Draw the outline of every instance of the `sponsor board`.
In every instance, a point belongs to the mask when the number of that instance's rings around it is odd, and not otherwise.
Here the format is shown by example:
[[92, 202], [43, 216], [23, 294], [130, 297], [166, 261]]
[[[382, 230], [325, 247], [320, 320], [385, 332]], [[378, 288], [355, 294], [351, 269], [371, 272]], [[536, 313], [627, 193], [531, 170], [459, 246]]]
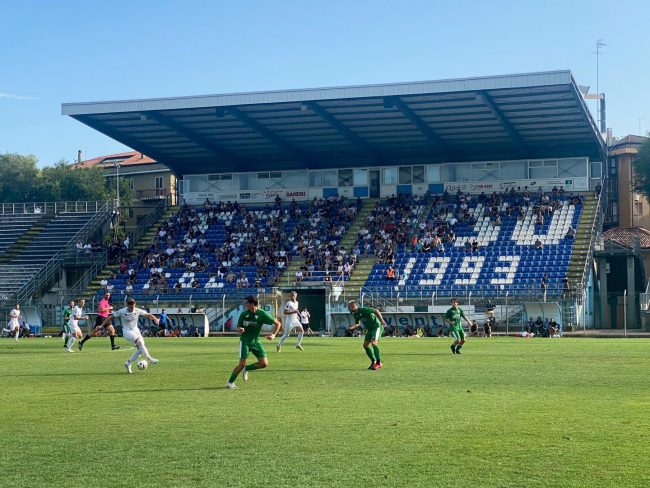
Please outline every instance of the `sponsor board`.
[[550, 179], [518, 179], [488, 182], [480, 181], [468, 181], [462, 182], [444, 183], [445, 190], [450, 193], [455, 193], [459, 190], [464, 193], [472, 193], [477, 194], [484, 193], [501, 192], [514, 187], [523, 189], [527, 187], [529, 191], [534, 192], [540, 187], [545, 191], [550, 191], [555, 187], [559, 188], [563, 186], [565, 190], [580, 191], [587, 191], [589, 188], [587, 178], [554, 178]]
[[283, 200], [305, 200], [309, 199], [308, 189], [299, 189], [266, 190], [260, 191], [215, 192], [208, 191], [198, 192], [184, 192], [183, 197], [184, 201], [190, 205], [202, 205], [206, 199], [212, 201], [251, 202], [273, 202], [278, 196]]

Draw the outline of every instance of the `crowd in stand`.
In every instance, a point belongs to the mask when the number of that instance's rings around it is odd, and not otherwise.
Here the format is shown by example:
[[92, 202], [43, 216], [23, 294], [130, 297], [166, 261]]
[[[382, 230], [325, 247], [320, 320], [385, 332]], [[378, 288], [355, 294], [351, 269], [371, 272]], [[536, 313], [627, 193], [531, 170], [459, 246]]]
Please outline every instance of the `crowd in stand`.
[[[114, 244], [109, 251], [113, 262], [117, 262], [116, 276], [125, 279], [125, 293], [132, 292], [139, 273], [144, 269], [148, 270], [148, 282], [144, 287], [150, 292], [180, 291], [184, 288], [199, 288], [203, 286], [196, 275], [206, 272], [212, 281], [234, 284], [238, 288], [273, 286], [293, 258], [304, 259], [304, 278], [308, 278], [317, 269], [333, 274], [339, 271], [350, 273], [354, 263], [340, 244], [341, 238], [356, 216], [361, 204], [360, 199], [353, 200], [341, 197], [315, 199], [304, 205], [293, 201], [284, 206], [279, 199], [263, 208], [246, 207], [237, 203], [205, 201], [201, 209], [183, 205], [176, 215], [158, 228], [153, 243], [130, 259], [127, 255], [128, 246]], [[169, 270], [181, 270], [187, 278], [184, 282], [168, 283]], [[219, 242], [210, 234], [209, 229], [220, 229], [223, 241]], [[255, 278], [250, 278], [245, 270], [255, 269]]]
[[[315, 198], [311, 202], [282, 204], [279, 199], [263, 207], [247, 207], [238, 203], [205, 201], [202, 207], [183, 205], [177, 214], [159, 227], [152, 245], [129, 257], [129, 239], [108, 247], [109, 261], [118, 265], [114, 277], [125, 279], [125, 293], [132, 293], [138, 276], [146, 268], [148, 279], [145, 290], [163, 293], [203, 287], [198, 273], [207, 274], [212, 281], [242, 288], [274, 286], [293, 258], [301, 263], [295, 274], [295, 283], [314, 281], [330, 282], [350, 276], [360, 256], [374, 256], [376, 262], [390, 264], [385, 279], [399, 281], [400, 273], [394, 266], [396, 254], [407, 250], [440, 253], [457, 241], [456, 225], [474, 226], [480, 217], [488, 218], [491, 226], [500, 226], [503, 220], [514, 216], [521, 221], [532, 210], [537, 232], [567, 198], [572, 205], [582, 204], [580, 196], [566, 197], [563, 187], [555, 188], [549, 193], [514, 187], [500, 193], [469, 195], [459, 191], [453, 195], [445, 191], [441, 196], [400, 194], [378, 202], [364, 223], [351, 250], [345, 249], [340, 241], [363, 204], [360, 199], [349, 199], [345, 197]], [[476, 238], [467, 238], [463, 244], [466, 253], [478, 252], [479, 244]], [[181, 270], [186, 278], [181, 282], [169, 283], [169, 270]], [[572, 239], [576, 229], [570, 228], [565, 238]], [[218, 228], [219, 241], [209, 232]], [[111, 285], [107, 282], [101, 284], [106, 290]], [[421, 214], [428, 208], [426, 218]], [[539, 239], [534, 246], [541, 247]], [[480, 212], [475, 208], [482, 203]]]
[[[439, 197], [434, 197], [432, 207], [426, 220], [419, 223], [419, 232], [410, 239], [411, 248], [419, 252], [444, 252], [446, 245], [454, 245], [457, 238], [453, 228], [457, 224], [464, 224], [471, 227], [477, 223], [477, 216], [473, 210], [477, 204], [482, 204], [482, 217], [486, 217], [493, 227], [501, 226], [504, 219], [514, 216], [520, 221], [525, 218], [528, 210], [532, 210], [536, 232], [540, 232], [544, 225], [562, 205], [562, 201], [566, 199], [563, 187], [554, 187], [550, 193], [545, 193], [541, 187], [534, 193], [527, 188], [512, 188], [499, 193], [495, 192], [488, 196], [484, 193], [474, 196], [459, 191], [453, 196], [446, 191]], [[464, 251], [470, 253], [479, 251], [479, 243], [477, 238], [463, 242]], [[579, 205], [583, 202], [580, 196], [571, 196], [567, 198], [571, 205]], [[570, 227], [565, 238], [573, 238], [576, 230]], [[543, 244], [538, 238], [534, 247], [541, 248]]]
[[402, 251], [409, 241], [410, 235], [417, 226], [421, 210], [432, 200], [429, 195], [421, 196], [406, 194], [399, 194], [377, 203], [375, 207], [367, 218], [364, 226], [359, 230], [352, 254], [366, 256], [374, 254], [376, 261], [390, 264], [394, 262], [396, 252]]
[[302, 263], [295, 275], [295, 282], [315, 281], [332, 282], [352, 274], [356, 261], [356, 256], [349, 253], [341, 244], [341, 240], [347, 229], [356, 217], [362, 205], [361, 199], [354, 200], [343, 197], [336, 197], [325, 199], [314, 199], [310, 206], [307, 218], [300, 221], [290, 239], [291, 247], [290, 253], [296, 256]]

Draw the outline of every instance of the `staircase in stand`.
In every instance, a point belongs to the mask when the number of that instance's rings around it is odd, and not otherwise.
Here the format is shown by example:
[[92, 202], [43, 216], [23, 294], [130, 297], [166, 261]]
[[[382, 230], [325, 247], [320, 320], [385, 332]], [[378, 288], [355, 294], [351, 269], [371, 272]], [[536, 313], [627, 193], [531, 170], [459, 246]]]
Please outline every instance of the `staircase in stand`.
[[[158, 231], [159, 226], [168, 221], [172, 216], [178, 212], [180, 206], [168, 206], [155, 222], [154, 221], [136, 242], [132, 242], [132, 246], [128, 257], [134, 257], [140, 251], [145, 249], [153, 243]], [[100, 282], [104, 279], [109, 279], [117, 266], [114, 264], [107, 264], [85, 288], [81, 296], [88, 298], [92, 297], [98, 292], [101, 287]]]
[[582, 284], [584, 270], [592, 241], [595, 237], [593, 234], [593, 228], [597, 210], [597, 200], [591, 193], [583, 199], [583, 206], [576, 231], [572, 252], [567, 271], [567, 277], [572, 288]]

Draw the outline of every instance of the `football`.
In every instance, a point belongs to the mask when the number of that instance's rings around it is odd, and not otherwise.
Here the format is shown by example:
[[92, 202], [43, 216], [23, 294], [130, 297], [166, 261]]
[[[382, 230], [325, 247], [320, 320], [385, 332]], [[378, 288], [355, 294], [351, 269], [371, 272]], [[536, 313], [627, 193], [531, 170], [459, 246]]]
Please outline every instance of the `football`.
[[148, 366], [148, 362], [145, 360], [140, 360], [137, 364], [138, 369], [142, 370], [146, 370]]

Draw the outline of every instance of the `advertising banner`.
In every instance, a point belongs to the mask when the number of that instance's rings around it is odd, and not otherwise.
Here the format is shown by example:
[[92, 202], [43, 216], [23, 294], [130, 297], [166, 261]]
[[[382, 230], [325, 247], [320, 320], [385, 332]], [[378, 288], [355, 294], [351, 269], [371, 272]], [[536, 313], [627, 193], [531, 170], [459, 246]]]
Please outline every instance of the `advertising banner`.
[[518, 179], [498, 181], [471, 181], [444, 183], [444, 188], [450, 193], [455, 193], [459, 190], [464, 193], [477, 194], [484, 193], [488, 194], [494, 192], [498, 193], [514, 187], [523, 190], [526, 186], [530, 192], [537, 191], [540, 185], [545, 192], [551, 191], [555, 187], [559, 188], [563, 187], [565, 191], [586, 191], [589, 189], [588, 182], [588, 178], [563, 178], [541, 179]]
[[207, 199], [214, 202], [219, 201], [227, 201], [245, 203], [258, 203], [262, 202], [267, 203], [273, 202], [278, 196], [284, 201], [289, 201], [294, 200], [299, 201], [309, 199], [308, 189], [303, 188], [296, 189], [258, 190], [235, 191], [227, 192], [208, 191], [198, 192], [185, 192], [183, 195], [185, 202], [190, 205], [202, 205]]

